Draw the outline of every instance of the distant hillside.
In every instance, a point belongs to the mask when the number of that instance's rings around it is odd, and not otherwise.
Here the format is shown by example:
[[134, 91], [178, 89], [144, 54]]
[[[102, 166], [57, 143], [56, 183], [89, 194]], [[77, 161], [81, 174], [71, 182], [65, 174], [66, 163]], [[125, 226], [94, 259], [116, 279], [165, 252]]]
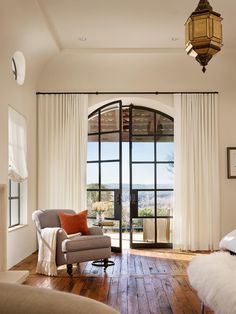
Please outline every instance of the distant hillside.
[[[152, 189], [154, 188], [153, 185], [141, 184], [135, 184], [134, 186], [133, 184], [133, 189], [142, 190], [148, 189]], [[158, 184], [157, 187], [157, 189], [171, 189], [174, 187], [168, 184]], [[106, 184], [105, 186], [110, 189], [117, 189], [117, 184]], [[130, 189], [130, 185], [128, 184], [123, 184], [122, 187], [123, 191], [128, 190]]]
[[[142, 190], [149, 189], [153, 189], [152, 185], [138, 184], [133, 187], [133, 188], [141, 191], [138, 193], [139, 197], [139, 206], [142, 207], [154, 206], [154, 192], [150, 191], [150, 192], [146, 191], [142, 191]], [[158, 191], [158, 196], [157, 194], [158, 199], [158, 203], [162, 203], [162, 205], [167, 204], [171, 201], [173, 193], [172, 191]], [[129, 192], [130, 188], [129, 184], [123, 184], [122, 187], [122, 202], [124, 203], [129, 202], [130, 198], [130, 194]], [[169, 185], [158, 185], [158, 189], [170, 189], [173, 188]], [[117, 189], [117, 185], [111, 184], [107, 184], [106, 187], [112, 189]]]

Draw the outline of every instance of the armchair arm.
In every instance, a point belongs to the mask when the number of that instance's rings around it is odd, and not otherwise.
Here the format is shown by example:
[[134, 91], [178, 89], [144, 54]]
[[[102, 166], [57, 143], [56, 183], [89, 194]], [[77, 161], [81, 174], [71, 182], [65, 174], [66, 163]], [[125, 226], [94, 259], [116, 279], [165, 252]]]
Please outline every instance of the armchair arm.
[[89, 235], [103, 235], [103, 231], [101, 227], [90, 227], [89, 230]]
[[60, 228], [57, 233], [57, 244], [61, 243], [63, 241], [68, 238], [68, 236], [64, 229]]
[[57, 233], [56, 253], [56, 262], [57, 266], [59, 266], [67, 263], [66, 262], [64, 255], [62, 251], [62, 242], [68, 238], [67, 234], [64, 229], [60, 228]]

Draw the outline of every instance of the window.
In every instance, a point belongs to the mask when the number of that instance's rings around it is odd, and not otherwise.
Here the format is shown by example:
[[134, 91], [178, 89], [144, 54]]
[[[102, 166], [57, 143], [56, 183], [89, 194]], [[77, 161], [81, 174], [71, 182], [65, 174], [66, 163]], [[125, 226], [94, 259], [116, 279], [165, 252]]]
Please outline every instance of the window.
[[20, 198], [21, 192], [21, 184], [10, 179], [9, 180], [9, 228], [12, 227], [19, 225], [20, 225], [21, 221], [21, 215], [20, 217], [21, 211], [21, 196]]
[[11, 227], [27, 223], [27, 179], [28, 175], [27, 164], [27, 140], [26, 121], [25, 117], [13, 109], [14, 108], [9, 107], [8, 135], [9, 135], [8, 142], [9, 140], [9, 166], [8, 170], [9, 176], [9, 221], [8, 225]]

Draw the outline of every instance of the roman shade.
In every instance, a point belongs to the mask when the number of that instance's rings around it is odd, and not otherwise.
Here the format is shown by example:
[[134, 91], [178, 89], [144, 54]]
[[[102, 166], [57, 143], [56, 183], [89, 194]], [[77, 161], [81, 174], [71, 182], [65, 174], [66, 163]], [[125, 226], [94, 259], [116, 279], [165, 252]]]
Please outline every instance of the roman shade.
[[9, 178], [17, 182], [21, 182], [27, 179], [28, 175], [27, 164], [27, 132], [26, 121], [25, 117], [13, 109], [14, 108], [9, 107], [9, 119], [8, 123], [9, 141]]

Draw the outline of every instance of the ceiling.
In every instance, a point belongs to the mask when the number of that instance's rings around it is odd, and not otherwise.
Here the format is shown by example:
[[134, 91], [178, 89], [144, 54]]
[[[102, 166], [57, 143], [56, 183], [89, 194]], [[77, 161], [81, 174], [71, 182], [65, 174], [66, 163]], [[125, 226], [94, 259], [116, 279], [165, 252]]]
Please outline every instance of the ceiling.
[[[193, 10], [194, 12], [199, 0], [100, 0], [37, 0], [51, 32], [61, 49], [100, 48], [134, 48], [138, 49], [175, 48], [184, 48], [184, 23]], [[230, 30], [236, 25], [235, 17], [236, 7], [235, 0], [209, 0], [214, 10], [222, 14], [223, 20], [224, 43], [228, 48], [236, 47], [236, 34]]]

